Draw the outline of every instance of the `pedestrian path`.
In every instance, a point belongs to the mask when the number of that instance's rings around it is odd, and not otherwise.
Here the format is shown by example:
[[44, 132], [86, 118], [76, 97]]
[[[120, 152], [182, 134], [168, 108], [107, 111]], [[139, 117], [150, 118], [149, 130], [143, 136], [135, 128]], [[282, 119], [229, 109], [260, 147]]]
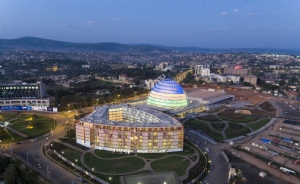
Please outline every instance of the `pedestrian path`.
[[[108, 160], [123, 159], [129, 157], [135, 157], [139, 158], [143, 160], [145, 164], [141, 169], [135, 171], [123, 173], [115, 173], [115, 175], [128, 175], [137, 173], [143, 171], [149, 171], [153, 173], [157, 172], [151, 167], [151, 163], [154, 161], [166, 158], [172, 156], [179, 156], [190, 161], [191, 162], [189, 166], [186, 168], [185, 173], [184, 175], [178, 177], [183, 181], [187, 178], [188, 178], [190, 169], [196, 165], [199, 161], [200, 158], [196, 149], [190, 146], [194, 151], [193, 154], [189, 155], [175, 155], [177, 154], [172, 155], [168, 155], [155, 159], [150, 159], [138, 156], [132, 155], [125, 156], [114, 158], [103, 158], [94, 153], [94, 150], [87, 150], [82, 153], [80, 159], [83, 166], [91, 171], [96, 172], [100, 174], [108, 175], [112, 173], [108, 172], [110, 173], [96, 171], [91, 168], [87, 165], [85, 164], [84, 159], [84, 155], [87, 153], [91, 153], [95, 158]], [[190, 160], [190, 159], [189, 157], [197, 155], [197, 157], [195, 161]]]
[[25, 138], [29, 137], [27, 135], [12, 128], [8, 126], [5, 127], [5, 128], [10, 131], [14, 132], [14, 133], [19, 135]]

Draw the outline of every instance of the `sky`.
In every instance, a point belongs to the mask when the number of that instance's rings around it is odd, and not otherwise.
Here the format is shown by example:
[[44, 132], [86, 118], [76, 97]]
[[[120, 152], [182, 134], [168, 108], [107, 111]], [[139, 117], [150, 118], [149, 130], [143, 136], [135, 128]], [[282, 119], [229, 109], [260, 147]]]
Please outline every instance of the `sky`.
[[153, 44], [169, 46], [192, 46], [206, 48], [259, 48], [300, 49], [300, 0], [249, 0], [245, 1], [237, 0], [116, 0], [0, 0], [1, 18], [0, 16], [1, 39], [13, 39], [28, 36], [71, 42], [86, 43], [113, 42], [127, 44]]

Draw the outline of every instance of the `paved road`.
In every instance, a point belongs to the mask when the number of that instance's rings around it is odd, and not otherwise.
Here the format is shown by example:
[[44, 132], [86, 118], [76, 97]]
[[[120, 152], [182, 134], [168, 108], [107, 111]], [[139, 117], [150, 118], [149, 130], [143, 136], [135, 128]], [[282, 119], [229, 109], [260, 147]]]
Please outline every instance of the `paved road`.
[[[41, 137], [38, 141], [34, 142], [24, 142], [21, 144], [13, 144], [13, 155], [20, 159], [23, 163], [27, 163], [27, 152], [28, 154], [28, 158], [29, 166], [38, 172], [44, 177], [47, 178], [47, 165], [50, 172], [49, 179], [55, 184], [65, 184], [69, 183], [71, 184], [74, 180], [74, 184], [78, 184], [82, 182], [77, 181], [78, 176], [70, 172], [59, 166], [55, 163], [49, 160], [43, 153], [42, 148], [52, 140], [51, 132], [49, 135], [48, 139], [45, 137]], [[55, 118], [58, 124], [58, 125], [54, 131], [53, 134], [54, 139], [65, 135], [64, 126], [62, 126], [68, 119], [67, 117], [60, 114], [51, 114], [40, 112], [34, 112], [34, 114], [40, 115], [44, 115], [50, 117]], [[8, 146], [3, 150], [5, 153], [9, 153]], [[38, 168], [38, 164], [40, 164], [42, 168]]]
[[[220, 144], [214, 145], [207, 142], [207, 141], [200, 137], [188, 131], [185, 131], [185, 135], [189, 137], [189, 138], [193, 138], [195, 141], [199, 146], [200, 147], [208, 147], [209, 149], [208, 155], [211, 160], [211, 164], [214, 166], [213, 169], [211, 169], [207, 176], [204, 180], [204, 182], [206, 181], [207, 183], [214, 184], [223, 184], [227, 183], [228, 173], [228, 166], [227, 164], [220, 153], [220, 148], [222, 145]], [[197, 142], [198, 140], [198, 144]]]

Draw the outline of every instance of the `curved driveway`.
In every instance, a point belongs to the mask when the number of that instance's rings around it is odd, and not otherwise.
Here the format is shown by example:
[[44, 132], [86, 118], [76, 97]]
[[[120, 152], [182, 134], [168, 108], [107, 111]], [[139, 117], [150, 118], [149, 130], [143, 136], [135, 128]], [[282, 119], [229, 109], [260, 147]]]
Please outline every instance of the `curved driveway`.
[[[47, 167], [49, 172], [50, 170], [49, 179], [52, 183], [59, 184], [61, 183], [66, 184], [71, 183], [78, 184], [82, 182], [77, 181], [78, 176], [70, 172], [62, 167], [51, 161], [43, 154], [43, 146], [47, 145], [52, 139], [51, 134], [49, 130], [49, 137], [41, 137], [35, 142], [26, 141], [21, 144], [13, 144], [13, 155], [19, 159], [26, 164], [27, 162], [27, 152], [29, 157], [28, 161], [31, 168], [40, 173], [43, 177], [47, 179]], [[47, 116], [55, 119], [58, 125], [55, 129], [53, 135], [54, 135], [54, 139], [65, 135], [64, 127], [63, 125], [68, 119], [68, 118], [58, 113], [56, 114], [50, 114], [46, 112], [31, 112], [31, 114], [35, 114], [40, 115]], [[9, 151], [7, 146], [3, 151], [6, 153], [10, 153], [10, 149]], [[38, 164], [40, 164], [41, 168], [38, 167]], [[24, 114], [28, 114], [25, 111]]]

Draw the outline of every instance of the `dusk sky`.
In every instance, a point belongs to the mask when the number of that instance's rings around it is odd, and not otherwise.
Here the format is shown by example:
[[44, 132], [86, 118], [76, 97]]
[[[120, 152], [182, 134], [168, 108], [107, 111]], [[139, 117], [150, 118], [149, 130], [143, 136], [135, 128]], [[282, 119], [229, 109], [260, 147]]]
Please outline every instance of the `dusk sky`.
[[261, 0], [244, 2], [236, 0], [229, 1], [181, 0], [52, 0], [39, 0], [33, 1], [29, 0], [19, 1], [1, 0], [1, 6], [1, 39], [10, 39], [30, 36], [70, 42], [113, 42], [127, 44], [155, 44], [169, 46], [194, 46], [206, 48], [271, 48], [300, 49], [300, 1], [289, 1]]

